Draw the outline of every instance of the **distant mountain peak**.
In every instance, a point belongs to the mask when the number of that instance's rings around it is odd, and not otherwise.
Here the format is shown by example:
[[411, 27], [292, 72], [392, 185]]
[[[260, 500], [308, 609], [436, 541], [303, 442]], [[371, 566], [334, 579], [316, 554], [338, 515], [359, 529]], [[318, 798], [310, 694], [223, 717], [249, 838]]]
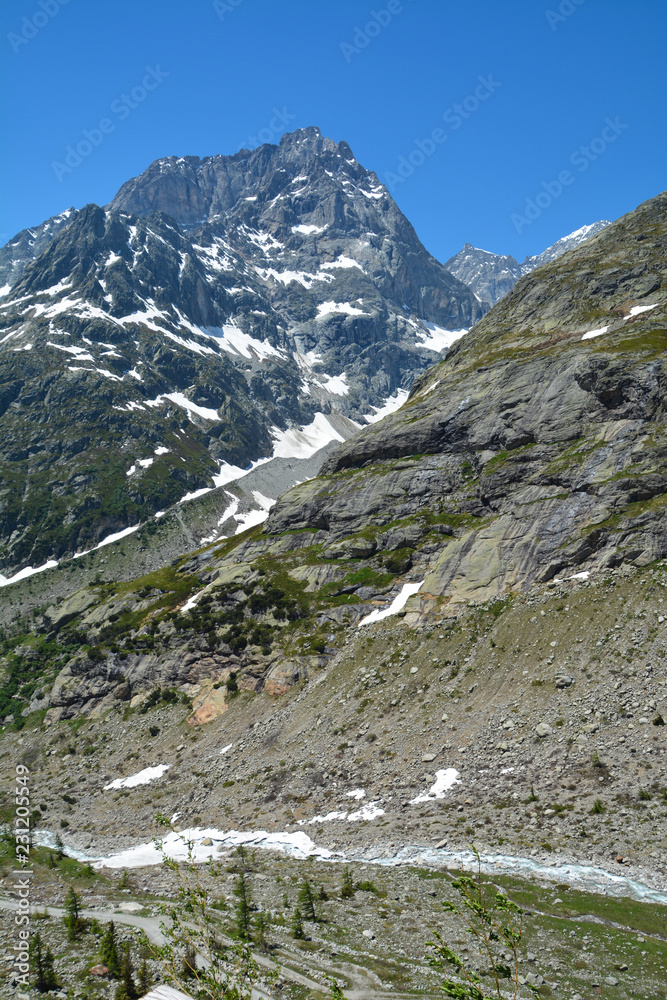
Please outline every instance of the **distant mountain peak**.
[[502, 255], [478, 248], [469, 243], [465, 243], [461, 251], [446, 261], [444, 266], [456, 277], [470, 287], [480, 300], [494, 304], [508, 292], [520, 277], [553, 260], [600, 232], [610, 224], [607, 219], [595, 223], [586, 225], [558, 240], [539, 255], [527, 256], [521, 264], [511, 255]]

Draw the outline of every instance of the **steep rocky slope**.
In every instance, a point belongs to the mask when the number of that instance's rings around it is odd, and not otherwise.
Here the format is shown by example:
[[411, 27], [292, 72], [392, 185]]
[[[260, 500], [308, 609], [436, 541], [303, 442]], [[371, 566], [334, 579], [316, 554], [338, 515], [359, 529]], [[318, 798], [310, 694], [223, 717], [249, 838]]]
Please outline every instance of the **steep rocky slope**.
[[[319, 477], [288, 490], [271, 509], [267, 523], [210, 543], [136, 580], [98, 552], [82, 558], [98, 578], [81, 587], [77, 559], [3, 589], [8, 602], [18, 593], [32, 612], [6, 625], [1, 638], [3, 761], [8, 780], [18, 758], [30, 765], [40, 839], [62, 836], [70, 846], [99, 857], [128, 849], [123, 866], [150, 848], [158, 810], [194, 833], [199, 850], [219, 853], [244, 836], [258, 848], [297, 843], [302, 854], [435, 867], [459, 862], [472, 841], [495, 871], [525, 871], [555, 883], [558, 895], [536, 908], [571, 920], [572, 886], [592, 885], [664, 903], [667, 884], [664, 823], [667, 812], [667, 540], [665, 526], [666, 195], [659, 195], [571, 252], [527, 276], [435, 367], [419, 378], [405, 406], [331, 452]], [[561, 951], [547, 982], [593, 989], [602, 966]], [[610, 997], [640, 996], [642, 969], [622, 953], [605, 972]], [[664, 970], [664, 942], [656, 939], [642, 972], [653, 996]], [[149, 549], [154, 535], [144, 527], [132, 540]], [[143, 868], [141, 886], [153, 886], [154, 870]], [[156, 767], [145, 786], [132, 776]]]
[[455, 255], [445, 262], [445, 266], [452, 274], [471, 288], [481, 301], [486, 301], [494, 304], [507, 294], [520, 278], [546, 263], [550, 262], [595, 235], [611, 223], [607, 219], [584, 227], [562, 238], [538, 255], [527, 256], [521, 265], [512, 255], [500, 255], [477, 248], [468, 243]]
[[[271, 512], [266, 531], [319, 530], [332, 541], [362, 532], [371, 552], [386, 549], [387, 523], [398, 521], [424, 581], [424, 602], [489, 597], [574, 571], [592, 571], [627, 561], [645, 565], [667, 552], [664, 511], [667, 482], [665, 459], [666, 235], [665, 194], [646, 203], [576, 249], [523, 279], [443, 361], [415, 384], [408, 402], [400, 411], [341, 446], [325, 464], [321, 478], [290, 491]], [[430, 550], [434, 530], [457, 530], [448, 542]]]
[[[6, 247], [7, 266], [20, 276], [0, 305], [2, 459], [5, 472], [0, 499], [0, 570], [7, 576], [92, 547], [111, 534], [137, 525], [194, 492], [228, 483], [261, 458], [308, 458], [332, 441], [339, 441], [403, 400], [413, 379], [484, 312], [474, 295], [429, 255], [375, 174], [358, 165], [346, 143], [333, 143], [312, 127], [283, 137], [280, 144], [226, 157], [163, 159], [125, 185], [107, 209], [92, 205], [19, 236]], [[272, 502], [285, 484], [279, 476], [264, 502]], [[215, 521], [204, 532], [219, 532]]]
[[27, 266], [39, 257], [56, 235], [73, 221], [76, 211], [73, 207], [38, 225], [20, 232], [0, 249], [0, 297], [4, 297], [19, 280]]
[[[565, 578], [590, 579], [618, 566], [649, 566], [667, 555], [665, 527], [665, 195], [647, 202], [583, 246], [525, 278], [442, 362], [419, 380], [403, 409], [362, 431], [331, 454], [321, 475], [287, 491], [272, 508], [265, 526], [207, 546], [135, 582], [91, 555], [98, 583], [56, 603], [46, 595], [59, 592], [78, 561], [26, 581], [21, 598], [46, 605], [35, 625], [50, 646], [41, 661], [40, 677], [21, 694], [21, 680], [31, 674], [31, 652], [10, 652], [19, 640], [10, 640], [4, 667], [12, 679], [5, 702], [9, 715], [48, 710], [52, 720], [105, 711], [119, 701], [141, 700], [152, 688], [207, 682], [201, 715], [215, 717], [225, 697], [213, 692], [234, 673], [251, 690], [279, 693], [327, 662], [349, 629], [371, 613], [387, 610], [402, 593], [408, 624], [423, 623], [458, 614], [469, 604], [504, 599]], [[137, 534], [139, 548], [151, 546], [151, 531]]]

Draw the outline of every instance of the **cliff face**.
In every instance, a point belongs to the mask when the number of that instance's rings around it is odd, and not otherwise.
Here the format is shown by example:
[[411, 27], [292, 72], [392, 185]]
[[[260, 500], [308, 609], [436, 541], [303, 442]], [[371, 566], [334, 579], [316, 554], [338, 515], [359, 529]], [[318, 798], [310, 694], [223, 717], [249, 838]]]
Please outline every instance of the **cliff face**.
[[332, 538], [377, 530], [382, 520], [410, 522], [410, 531], [425, 538], [440, 524], [457, 530], [421, 563], [426, 580], [423, 592], [450, 598], [485, 597], [565, 574], [592, 570], [626, 561], [647, 563], [667, 553], [667, 442], [665, 437], [667, 258], [666, 195], [662, 195], [640, 206], [591, 240], [523, 279], [440, 364], [416, 382], [406, 406], [379, 424], [365, 430], [340, 447], [324, 465], [321, 478], [288, 492], [272, 510], [267, 532], [326, 527]]

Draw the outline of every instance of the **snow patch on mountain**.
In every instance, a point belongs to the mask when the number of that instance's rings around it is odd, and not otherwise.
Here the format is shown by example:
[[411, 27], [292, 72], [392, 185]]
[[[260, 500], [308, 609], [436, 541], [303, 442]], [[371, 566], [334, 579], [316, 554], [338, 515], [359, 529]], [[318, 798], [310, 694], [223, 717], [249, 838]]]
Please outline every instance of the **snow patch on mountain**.
[[409, 394], [408, 390], [402, 389], [397, 389], [396, 392], [386, 399], [384, 404], [380, 407], [372, 407], [372, 413], [365, 414], [363, 418], [367, 423], [374, 423], [379, 421], [391, 413], [396, 411], [405, 403], [408, 398]]
[[274, 441], [273, 457], [296, 458], [308, 458], [332, 441], [342, 442], [344, 438], [333, 426], [324, 413], [318, 412], [311, 423], [301, 428], [292, 428], [283, 431], [275, 426], [272, 430]]

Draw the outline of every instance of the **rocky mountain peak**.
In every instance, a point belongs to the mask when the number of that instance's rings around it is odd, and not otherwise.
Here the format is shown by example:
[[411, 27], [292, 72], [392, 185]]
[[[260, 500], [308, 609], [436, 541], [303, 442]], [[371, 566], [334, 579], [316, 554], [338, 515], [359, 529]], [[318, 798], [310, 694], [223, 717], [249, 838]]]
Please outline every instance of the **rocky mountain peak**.
[[471, 288], [480, 300], [494, 304], [509, 292], [519, 278], [563, 254], [596, 235], [610, 224], [607, 219], [585, 226], [562, 238], [538, 255], [527, 256], [521, 264], [513, 255], [501, 255], [475, 247], [469, 243], [465, 243], [461, 251], [446, 261], [445, 266], [452, 274]]
[[[11, 573], [94, 546], [107, 535], [133, 527], [200, 491], [221, 490], [256, 463], [277, 463], [276, 483], [264, 477], [252, 515], [265, 518], [268, 507], [290, 482], [304, 477], [297, 463], [287, 472], [281, 463], [306, 461], [403, 402], [413, 381], [482, 315], [485, 307], [427, 251], [376, 175], [358, 163], [347, 145], [322, 137], [318, 129], [302, 129], [273, 144], [227, 156], [162, 158], [125, 184], [107, 208], [89, 204], [74, 214], [33, 257], [22, 260], [22, 274], [0, 305], [3, 439], [2, 452], [9, 483], [0, 512], [0, 536], [7, 540], [0, 567]], [[216, 537], [230, 498], [221, 493], [199, 537]], [[32, 516], [46, 507], [52, 512], [47, 524]], [[246, 524], [244, 510], [230, 529]]]

